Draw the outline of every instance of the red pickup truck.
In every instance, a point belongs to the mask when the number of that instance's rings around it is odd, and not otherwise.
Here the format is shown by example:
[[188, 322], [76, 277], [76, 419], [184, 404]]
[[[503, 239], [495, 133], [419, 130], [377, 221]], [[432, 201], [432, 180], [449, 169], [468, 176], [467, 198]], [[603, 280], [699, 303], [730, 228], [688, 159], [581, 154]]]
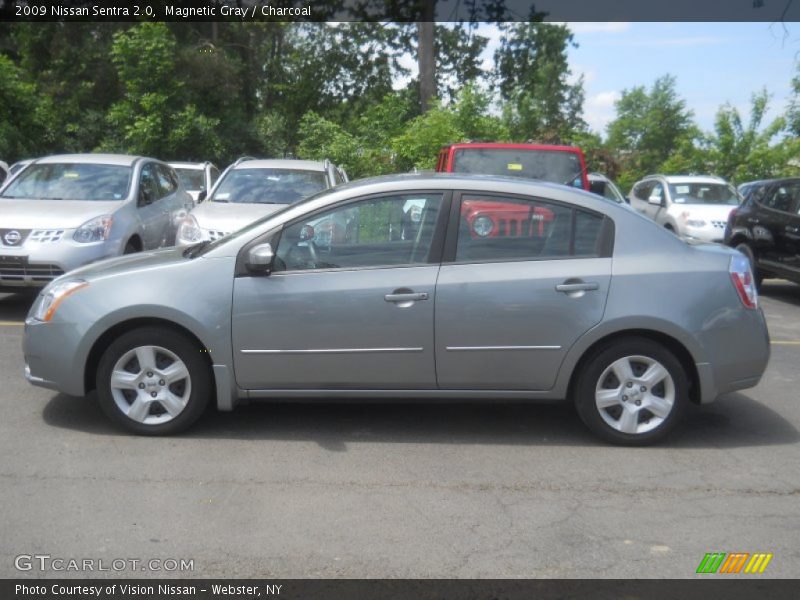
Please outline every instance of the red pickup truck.
[[[435, 171], [512, 176], [542, 180], [590, 190], [583, 151], [579, 148], [570, 146], [532, 144], [489, 143], [457, 143], [441, 148]], [[514, 203], [482, 202], [478, 200], [469, 200], [462, 203], [461, 211], [473, 237], [519, 236], [544, 237], [553, 218], [552, 210], [537, 207], [531, 210], [527, 205]]]

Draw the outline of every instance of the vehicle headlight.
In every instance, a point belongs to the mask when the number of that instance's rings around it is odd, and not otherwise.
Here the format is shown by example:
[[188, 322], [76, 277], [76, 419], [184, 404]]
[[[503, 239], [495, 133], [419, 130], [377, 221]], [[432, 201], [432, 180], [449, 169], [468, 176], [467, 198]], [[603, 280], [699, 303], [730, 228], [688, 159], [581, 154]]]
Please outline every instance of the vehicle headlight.
[[481, 237], [485, 237], [491, 234], [494, 227], [494, 224], [491, 218], [487, 216], [480, 216], [473, 220], [472, 227], [474, 232]]
[[83, 288], [87, 287], [89, 283], [83, 280], [71, 280], [52, 284], [38, 300], [33, 312], [33, 318], [40, 321], [47, 322], [51, 320], [62, 301], [72, 294]]
[[193, 215], [189, 214], [188, 213], [180, 223], [177, 234], [177, 240], [179, 243], [192, 244], [208, 240], [209, 236], [208, 232], [202, 229]]
[[77, 229], [72, 238], [79, 243], [89, 243], [93, 242], [104, 241], [109, 238], [113, 221], [113, 217], [109, 215], [103, 215], [86, 222]]

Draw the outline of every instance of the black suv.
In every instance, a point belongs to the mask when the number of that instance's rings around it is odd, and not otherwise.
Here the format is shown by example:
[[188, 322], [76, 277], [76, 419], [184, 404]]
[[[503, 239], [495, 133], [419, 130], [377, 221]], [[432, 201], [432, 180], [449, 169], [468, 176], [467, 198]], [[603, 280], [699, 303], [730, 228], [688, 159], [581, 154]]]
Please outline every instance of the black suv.
[[739, 250], [749, 258], [758, 284], [766, 277], [776, 276], [800, 283], [800, 178], [788, 178], [749, 182], [738, 187], [744, 198], [744, 202], [730, 214], [726, 228], [724, 243]]

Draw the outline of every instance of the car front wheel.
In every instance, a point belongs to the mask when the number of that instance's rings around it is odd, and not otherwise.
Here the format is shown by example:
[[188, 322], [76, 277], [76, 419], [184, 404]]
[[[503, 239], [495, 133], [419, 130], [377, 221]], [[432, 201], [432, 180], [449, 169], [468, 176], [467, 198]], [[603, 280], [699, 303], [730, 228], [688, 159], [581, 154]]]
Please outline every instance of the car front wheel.
[[212, 381], [209, 367], [196, 343], [180, 333], [165, 328], [148, 327], [129, 331], [113, 342], [104, 353], [98, 366], [96, 385], [98, 398], [101, 408], [114, 422], [135, 433], [149, 435], [161, 435], [177, 433], [187, 428], [202, 414], [211, 397]]
[[580, 373], [575, 388], [575, 404], [581, 418], [592, 431], [607, 441], [623, 445], [644, 445], [654, 443], [665, 435], [675, 426], [688, 401], [688, 380], [682, 365], [674, 355], [662, 345], [646, 338], [627, 338], [608, 345], [591, 356]]

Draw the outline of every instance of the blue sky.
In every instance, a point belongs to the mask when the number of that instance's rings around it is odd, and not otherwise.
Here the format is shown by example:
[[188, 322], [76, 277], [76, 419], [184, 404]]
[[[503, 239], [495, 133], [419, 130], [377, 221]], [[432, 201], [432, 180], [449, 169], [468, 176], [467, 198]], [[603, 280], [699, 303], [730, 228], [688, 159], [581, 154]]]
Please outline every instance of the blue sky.
[[[772, 95], [770, 118], [783, 112], [790, 95], [790, 83], [795, 71], [795, 60], [800, 58], [800, 23], [777, 24], [760, 23], [598, 23], [568, 23], [579, 46], [569, 52], [570, 64], [574, 75], [583, 74], [586, 94], [585, 117], [591, 128], [602, 133], [615, 114], [613, 104], [623, 90], [639, 85], [650, 87], [656, 78], [667, 73], [676, 75], [678, 92], [693, 112], [700, 127], [707, 130], [713, 127], [715, 113], [721, 104], [729, 102], [747, 117], [751, 94], [765, 87]], [[487, 68], [497, 41], [497, 31], [492, 25], [482, 25], [479, 32], [492, 38], [485, 55]]]

